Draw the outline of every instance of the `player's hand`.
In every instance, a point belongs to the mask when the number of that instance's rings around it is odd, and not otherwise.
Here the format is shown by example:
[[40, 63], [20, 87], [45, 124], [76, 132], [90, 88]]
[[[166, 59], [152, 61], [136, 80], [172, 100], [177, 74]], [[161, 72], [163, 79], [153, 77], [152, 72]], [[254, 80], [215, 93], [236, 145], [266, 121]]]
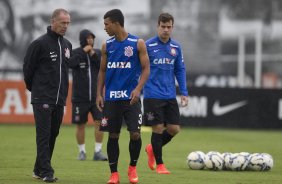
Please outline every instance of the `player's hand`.
[[102, 112], [102, 111], [104, 107], [104, 100], [102, 96], [100, 95], [96, 97], [96, 105], [98, 109], [98, 110]]
[[181, 96], [181, 106], [184, 107], [188, 105], [188, 96]]
[[92, 52], [90, 51], [94, 49], [93, 48], [91, 45], [87, 45], [83, 48], [84, 52], [88, 53]]
[[138, 102], [140, 97], [140, 91], [136, 89], [134, 89], [131, 93], [130, 97], [131, 101], [130, 100], [130, 105], [132, 105]]

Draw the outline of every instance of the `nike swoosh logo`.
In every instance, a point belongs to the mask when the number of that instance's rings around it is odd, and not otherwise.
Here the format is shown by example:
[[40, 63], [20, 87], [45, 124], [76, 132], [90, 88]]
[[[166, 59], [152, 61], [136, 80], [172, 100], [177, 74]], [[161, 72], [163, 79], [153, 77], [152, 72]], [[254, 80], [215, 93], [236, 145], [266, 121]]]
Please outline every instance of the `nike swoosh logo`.
[[155, 51], [154, 49], [154, 52], [158, 52], [159, 50], [160, 49], [156, 49]]
[[212, 110], [214, 115], [216, 116], [220, 116], [230, 112], [243, 106], [247, 104], [247, 101], [242, 101], [238, 102], [223, 106], [220, 106], [219, 101], [216, 101], [213, 106]]
[[50, 55], [56, 53], [54, 52], [50, 52]]

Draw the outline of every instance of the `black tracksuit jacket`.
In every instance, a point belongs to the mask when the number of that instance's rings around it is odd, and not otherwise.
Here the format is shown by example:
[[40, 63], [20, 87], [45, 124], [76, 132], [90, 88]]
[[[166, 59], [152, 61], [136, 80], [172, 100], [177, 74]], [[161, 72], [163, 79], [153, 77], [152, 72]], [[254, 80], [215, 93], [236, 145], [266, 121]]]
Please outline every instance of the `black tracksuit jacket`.
[[72, 102], [77, 103], [95, 103], [96, 99], [97, 79], [100, 66], [101, 56], [101, 50], [99, 49], [93, 49], [95, 50], [95, 54], [91, 56], [83, 51], [83, 49], [87, 44], [87, 36], [91, 35], [94, 37], [96, 36], [90, 31], [85, 29], [80, 32], [80, 47], [77, 48], [73, 50], [72, 56], [70, 62], [70, 68], [72, 68], [73, 81], [72, 90]]
[[47, 28], [47, 33], [43, 35], [31, 43], [27, 50], [26, 54], [24, 58], [23, 70], [26, 87], [31, 93], [31, 103], [34, 104], [38, 103], [47, 104], [65, 105], [68, 91], [68, 67], [71, 54], [72, 50], [72, 44], [68, 40], [63, 37], [52, 31], [49, 25]]

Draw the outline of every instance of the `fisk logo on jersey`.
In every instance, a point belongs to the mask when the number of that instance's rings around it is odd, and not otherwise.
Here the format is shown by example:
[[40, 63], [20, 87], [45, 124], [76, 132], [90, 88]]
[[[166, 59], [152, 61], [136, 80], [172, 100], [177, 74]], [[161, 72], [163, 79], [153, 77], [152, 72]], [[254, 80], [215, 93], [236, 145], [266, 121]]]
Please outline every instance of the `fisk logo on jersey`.
[[129, 62], [108, 62], [107, 64], [107, 68], [131, 68], [131, 63]]
[[164, 58], [158, 58], [160, 59], [157, 58], [153, 60], [153, 63], [156, 64], [169, 64], [173, 65], [175, 61], [174, 59]]
[[128, 97], [127, 92], [127, 90], [123, 90], [125, 91], [110, 91], [110, 98], [123, 98]]

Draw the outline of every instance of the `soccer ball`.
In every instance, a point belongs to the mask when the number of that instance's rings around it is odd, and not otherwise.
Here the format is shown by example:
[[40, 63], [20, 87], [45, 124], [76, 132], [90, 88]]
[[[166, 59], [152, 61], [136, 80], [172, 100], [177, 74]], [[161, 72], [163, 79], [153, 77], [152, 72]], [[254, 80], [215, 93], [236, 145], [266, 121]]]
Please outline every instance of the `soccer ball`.
[[240, 152], [239, 154], [245, 157], [246, 160], [245, 163], [242, 168], [245, 170], [247, 167], [247, 166], [249, 163], [251, 155], [249, 152]]
[[223, 154], [221, 155], [224, 161], [223, 168], [223, 170], [231, 170], [231, 167], [229, 163], [230, 159], [232, 155], [232, 153], [228, 152], [223, 152], [225, 153], [221, 153]]
[[273, 158], [270, 154], [266, 153], [262, 153], [262, 155], [264, 159], [265, 167], [264, 166], [263, 171], [268, 171], [272, 169], [273, 167]]
[[232, 154], [229, 160], [229, 165], [231, 170], [236, 171], [241, 171], [245, 170], [245, 169], [248, 164], [248, 160], [245, 156], [238, 153], [233, 153], [235, 154]]
[[252, 154], [251, 154], [249, 162], [247, 166], [247, 170], [258, 171], [262, 171], [266, 169], [266, 165], [265, 161], [269, 158], [271, 157], [265, 156], [263, 154], [259, 153], [254, 153]]
[[207, 169], [217, 171], [217, 170], [221, 170], [223, 169], [224, 161], [221, 154], [219, 152], [213, 151], [211, 151], [207, 153], [204, 158], [204, 162]]
[[204, 161], [205, 153], [201, 151], [193, 151], [195, 152], [191, 152], [187, 157], [187, 164], [189, 167], [190, 168], [194, 170], [200, 170], [204, 168], [205, 166]]

